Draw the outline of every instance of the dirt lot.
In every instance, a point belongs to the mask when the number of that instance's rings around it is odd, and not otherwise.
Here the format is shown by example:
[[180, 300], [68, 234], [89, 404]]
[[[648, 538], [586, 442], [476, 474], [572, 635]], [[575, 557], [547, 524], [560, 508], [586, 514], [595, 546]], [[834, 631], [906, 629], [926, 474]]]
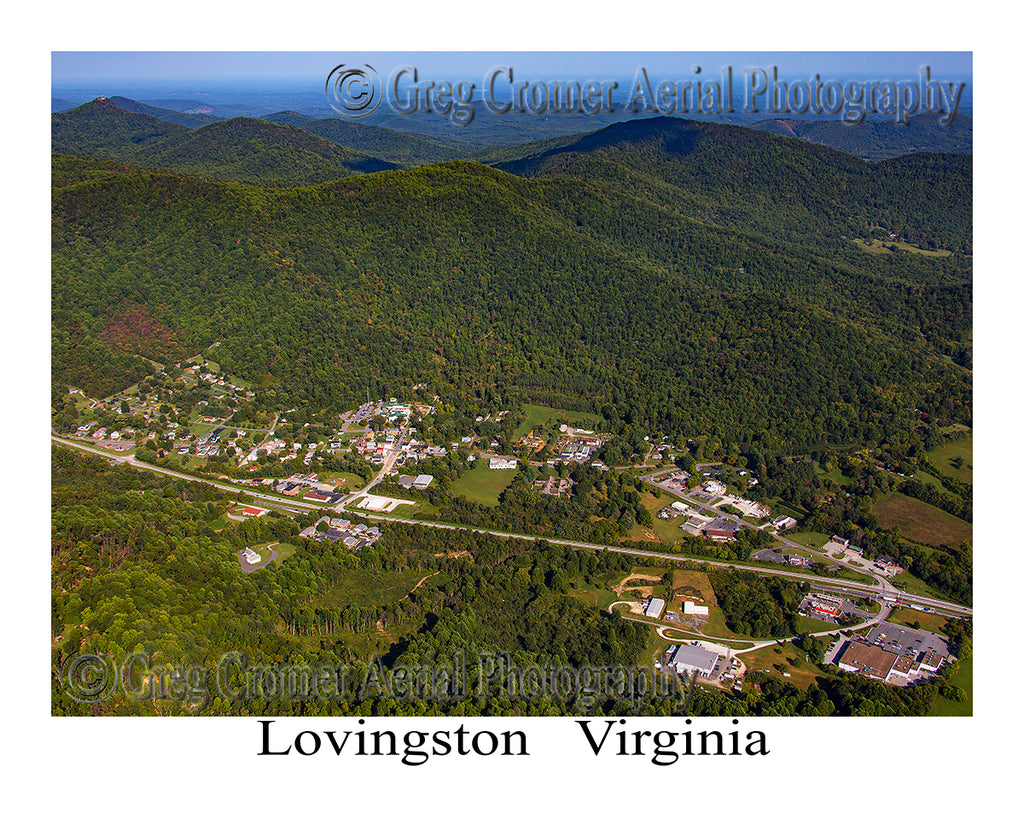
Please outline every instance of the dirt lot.
[[[661, 581], [662, 575], [656, 575], [634, 571], [629, 574], [618, 584], [611, 589], [618, 597], [622, 597], [627, 589], [627, 584], [634, 580], [644, 580], [656, 583]], [[653, 585], [629, 585], [629, 591], [637, 590], [646, 596], [651, 596], [653, 589]]]

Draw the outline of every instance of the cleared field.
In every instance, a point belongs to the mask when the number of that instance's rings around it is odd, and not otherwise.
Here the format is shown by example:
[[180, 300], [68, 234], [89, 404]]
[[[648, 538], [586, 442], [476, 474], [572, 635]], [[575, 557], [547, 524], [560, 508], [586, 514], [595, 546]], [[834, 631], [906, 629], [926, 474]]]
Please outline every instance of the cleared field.
[[[928, 460], [942, 474], [967, 483], [973, 483], [973, 436], [969, 435], [961, 439], [949, 442], [928, 453]], [[957, 460], [962, 458], [962, 463]], [[955, 463], [961, 463], [959, 467]]]
[[846, 486], [852, 484], [852, 479], [842, 474], [838, 467], [827, 472], [823, 471], [819, 465], [815, 462], [815, 470], [818, 475], [831, 480], [840, 486]]
[[939, 479], [929, 473], [922, 470], [920, 470], [915, 473], [913, 477], [923, 483], [929, 484], [935, 487], [939, 491], [949, 494], [945, 489]]
[[[786, 643], [782, 646], [774, 645], [740, 655], [740, 659], [746, 664], [748, 671], [767, 671], [771, 676], [805, 690], [818, 679], [826, 676], [811, 663], [807, 661], [805, 652], [790, 643]], [[783, 672], [790, 674], [788, 678], [781, 677]]]
[[794, 542], [813, 549], [820, 551], [824, 545], [830, 539], [829, 535], [815, 532], [803, 532], [799, 533], [787, 533], [785, 536]]
[[726, 624], [724, 616], [716, 598], [713, 587], [706, 573], [692, 570], [675, 570], [673, 577], [673, 596], [672, 607], [682, 609], [682, 599], [700, 598], [709, 608], [708, 622], [701, 633], [710, 638], [750, 638], [750, 636], [732, 631]]
[[971, 525], [939, 509], [914, 498], [895, 493], [886, 497], [876, 504], [874, 510], [882, 527], [890, 528], [894, 526], [899, 526], [901, 534], [914, 541], [925, 544], [956, 547], [965, 541], [972, 542], [972, 529]]
[[568, 595], [587, 604], [606, 610], [609, 605], [617, 600], [618, 596], [614, 593], [605, 589], [594, 586], [586, 585], [582, 585], [568, 590]]
[[894, 245], [903, 251], [934, 257], [944, 257], [949, 256], [951, 252], [947, 250], [928, 250], [903, 242], [898, 242], [878, 240], [873, 240], [865, 241], [859, 238], [854, 240], [864, 251], [875, 254], [882, 254], [894, 252], [889, 247]]
[[641, 494], [641, 504], [651, 512], [653, 520], [651, 527], [643, 527], [635, 526], [631, 533], [631, 538], [638, 540], [651, 539], [644, 534], [652, 532], [658, 540], [664, 543], [677, 543], [683, 541], [687, 536], [679, 526], [686, 517], [679, 517], [668, 520], [663, 520], [656, 517], [657, 512], [680, 498], [666, 492], [659, 498], [648, 492]]
[[800, 615], [796, 617], [796, 631], [801, 634], [815, 634], [820, 632], [833, 630], [838, 627], [834, 624], [814, 618]]
[[537, 426], [555, 419], [560, 419], [565, 423], [573, 425], [578, 424], [587, 429], [593, 429], [602, 420], [600, 416], [592, 413], [565, 410], [529, 404], [523, 405], [524, 420], [517, 428], [514, 434], [517, 439], [527, 434]]
[[320, 476], [321, 481], [328, 483], [334, 483], [339, 490], [346, 491], [354, 491], [360, 489], [365, 483], [363, 478], [353, 473], [347, 472], [323, 472]]
[[944, 617], [933, 613], [919, 611], [908, 608], [899, 608], [888, 617], [887, 621], [899, 625], [903, 625], [914, 628], [918, 628], [928, 631], [939, 633], [948, 620]]
[[424, 586], [438, 582], [443, 582], [444, 575], [425, 576], [425, 573], [417, 569], [403, 572], [383, 572], [366, 569], [357, 569], [342, 573], [335, 585], [314, 603], [318, 606], [323, 607], [355, 604], [361, 607], [367, 607], [396, 602], [402, 599], [422, 580]]
[[463, 496], [468, 500], [488, 506], [497, 506], [500, 493], [513, 481], [517, 470], [503, 469], [490, 469], [484, 461], [478, 460], [474, 468], [468, 470], [450, 486], [450, 494]]

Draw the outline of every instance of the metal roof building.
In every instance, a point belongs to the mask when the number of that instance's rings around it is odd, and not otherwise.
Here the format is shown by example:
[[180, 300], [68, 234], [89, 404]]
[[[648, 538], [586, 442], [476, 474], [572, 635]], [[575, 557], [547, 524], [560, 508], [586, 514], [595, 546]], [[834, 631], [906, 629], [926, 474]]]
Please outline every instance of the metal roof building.
[[674, 667], [677, 673], [695, 671], [704, 676], [708, 676], [714, 668], [719, 655], [700, 646], [685, 644], [680, 644], [676, 649], [674, 656], [669, 665]]
[[647, 604], [645, 611], [645, 616], [656, 618], [660, 617], [665, 608], [665, 600], [658, 598], [652, 598]]

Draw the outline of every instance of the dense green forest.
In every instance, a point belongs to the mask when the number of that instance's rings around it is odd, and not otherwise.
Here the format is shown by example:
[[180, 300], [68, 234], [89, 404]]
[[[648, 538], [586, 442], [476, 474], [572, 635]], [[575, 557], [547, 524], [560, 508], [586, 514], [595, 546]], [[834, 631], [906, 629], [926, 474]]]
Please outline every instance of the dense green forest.
[[[54, 157], [53, 299], [55, 396], [70, 384], [98, 394], [125, 384], [100, 376], [121, 366], [92, 345], [133, 317], [145, 316], [137, 341], [148, 357], [163, 361], [154, 337], [194, 351], [217, 341], [224, 364], [291, 405], [341, 409], [373, 383], [387, 390], [427, 379], [458, 403], [485, 389], [507, 398], [589, 410], [671, 434], [704, 434], [769, 450], [877, 441], [914, 425], [919, 411], [941, 420], [970, 423], [970, 260], [963, 255], [867, 254], [840, 235], [847, 228], [897, 223], [920, 242], [961, 249], [970, 233], [969, 172], [959, 157], [921, 156], [872, 167], [822, 148], [755, 132], [711, 151], [719, 132], [698, 129], [703, 185], [687, 183], [685, 198], [702, 204], [681, 209], [680, 186], [657, 181], [682, 161], [651, 143], [629, 156], [648, 170], [610, 181], [598, 172], [524, 179], [468, 162], [352, 177], [320, 186], [276, 191], [119, 168], [106, 177], [82, 159]], [[750, 139], [755, 142], [745, 168], [776, 155], [762, 190], [745, 173], [726, 183]], [[757, 220], [738, 212], [727, 219], [721, 203], [748, 199], [764, 198]], [[788, 178], [780, 173], [795, 157], [801, 162]], [[808, 179], [804, 171], [817, 163], [825, 169]], [[856, 182], [862, 193], [836, 198]]]

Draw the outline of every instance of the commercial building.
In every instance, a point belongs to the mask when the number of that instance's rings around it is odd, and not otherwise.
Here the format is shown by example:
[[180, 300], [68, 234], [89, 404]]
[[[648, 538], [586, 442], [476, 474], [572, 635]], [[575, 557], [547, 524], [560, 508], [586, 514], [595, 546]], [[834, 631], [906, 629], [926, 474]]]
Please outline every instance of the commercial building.
[[704, 535], [710, 539], [715, 540], [726, 540], [734, 538], [736, 533], [742, 528], [740, 523], [719, 517], [711, 521], [704, 526], [702, 530]]
[[664, 611], [665, 603], [666, 601], [660, 598], [652, 598], [646, 605], [644, 612], [646, 616], [654, 618], [659, 618]]
[[943, 636], [929, 632], [884, 622], [870, 630], [865, 637], [866, 642], [879, 646], [900, 655], [913, 654], [915, 657], [922, 654], [933, 654], [939, 657], [946, 657], [950, 654], [948, 641]]
[[703, 677], [708, 677], [715, 668], [719, 655], [697, 645], [681, 644], [676, 647], [672, 660], [667, 664], [679, 674], [696, 672]]
[[699, 605], [691, 601], [684, 601], [683, 608], [683, 614], [687, 615], [708, 616], [709, 614], [709, 607], [704, 605]]
[[849, 641], [837, 661], [839, 668], [852, 673], [859, 673], [871, 678], [886, 681], [900, 656], [877, 646], [857, 641]]

